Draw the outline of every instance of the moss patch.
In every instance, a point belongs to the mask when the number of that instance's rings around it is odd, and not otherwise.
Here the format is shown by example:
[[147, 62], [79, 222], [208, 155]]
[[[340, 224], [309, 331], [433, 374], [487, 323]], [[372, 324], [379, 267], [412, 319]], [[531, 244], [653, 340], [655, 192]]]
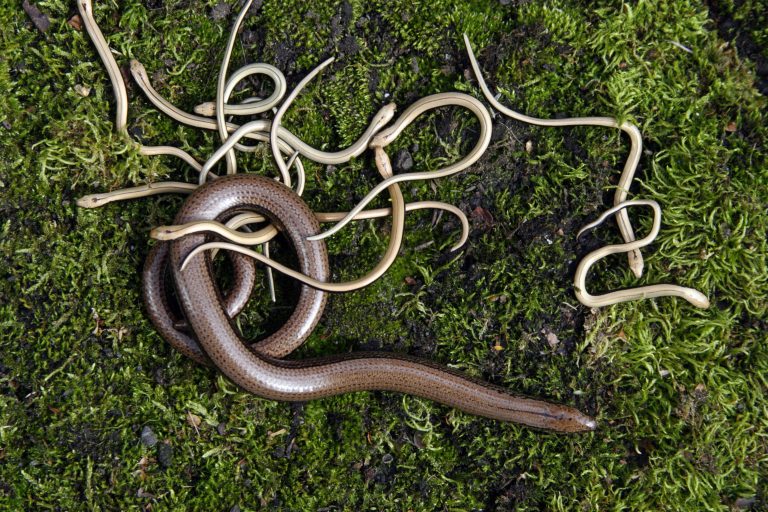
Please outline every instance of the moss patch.
[[[610, 115], [634, 122], [643, 130], [645, 147], [632, 196], [657, 199], [664, 209], [662, 234], [645, 253], [647, 274], [637, 282], [618, 256], [597, 268], [590, 283], [595, 291], [670, 281], [700, 288], [712, 298], [712, 308], [701, 312], [676, 299], [661, 299], [589, 311], [574, 299], [571, 282], [576, 260], [600, 244], [617, 242], [614, 227], [604, 227], [576, 242], [574, 233], [609, 204], [628, 146], [617, 132], [600, 128], [544, 129], [498, 118], [490, 150], [472, 170], [446, 180], [403, 186], [406, 198], [450, 200], [470, 214], [473, 228], [467, 248], [450, 254], [459, 226], [446, 215], [436, 221], [429, 212], [412, 213], [401, 258], [382, 280], [357, 293], [332, 297], [324, 319], [300, 356], [375, 348], [421, 354], [518, 391], [573, 404], [597, 416], [601, 426], [593, 435], [561, 436], [469, 416], [426, 401], [388, 393], [361, 393], [293, 406], [247, 395], [211, 370], [200, 368], [171, 350], [149, 325], [140, 302], [139, 270], [149, 246], [148, 229], [171, 220], [182, 198], [158, 197], [87, 211], [77, 209], [73, 200], [86, 193], [169, 178], [190, 179], [188, 172], [171, 159], [141, 157], [113, 132], [113, 92], [88, 36], [66, 22], [77, 12], [74, 3], [53, 0], [35, 2], [52, 22], [42, 35], [19, 6], [1, 6], [3, 57], [0, 61], [0, 443], [0, 508], [10, 510], [365, 510], [730, 510], [766, 508], [768, 473], [767, 216], [766, 101], [759, 91], [766, 54], [747, 45], [765, 40], [765, 9], [757, 2], [715, 2], [711, 14], [703, 3], [648, 1], [634, 5], [605, 1], [585, 9], [579, 2], [266, 2], [247, 19], [231, 66], [259, 60], [280, 66], [292, 86], [321, 60], [335, 54], [337, 61], [301, 94], [284, 123], [310, 143], [330, 149], [354, 141], [375, 111], [390, 100], [403, 108], [423, 95], [457, 89], [479, 96], [460, 37], [468, 32], [490, 84], [510, 107], [539, 117]], [[234, 13], [221, 20], [223, 2], [132, 1], [96, 4], [96, 16], [122, 66], [135, 57], [145, 64], [159, 92], [184, 109], [212, 98], [221, 55]], [[409, 151], [416, 170], [434, 169], [460, 157], [474, 142], [476, 124], [466, 113], [445, 110], [418, 120], [392, 151]], [[317, 210], [347, 209], [376, 182], [368, 156], [338, 167], [308, 164], [307, 200]], [[336, 280], [360, 275], [379, 257], [387, 243], [387, 223], [368, 221], [351, 226], [329, 242]], [[132, 88], [129, 121], [131, 133], [147, 143], [180, 145], [202, 159], [216, 146], [213, 135], [174, 126]], [[259, 152], [243, 165], [257, 172], [272, 172]], [[632, 218], [641, 233], [650, 222], [634, 211]], [[270, 86], [254, 82], [254, 93], [263, 94]], [[141, 440], [148, 427], [157, 443]], [[265, 313], [254, 305], [250, 319]]]

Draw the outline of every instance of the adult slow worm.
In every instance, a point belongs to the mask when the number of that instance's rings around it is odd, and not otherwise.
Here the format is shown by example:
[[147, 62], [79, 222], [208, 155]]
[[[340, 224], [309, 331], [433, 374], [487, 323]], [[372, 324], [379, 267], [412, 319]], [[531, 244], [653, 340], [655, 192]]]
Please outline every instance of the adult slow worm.
[[[242, 388], [257, 395], [273, 400], [302, 401], [327, 397], [349, 392], [379, 390], [402, 392], [433, 400], [469, 413], [498, 420], [515, 422], [537, 428], [567, 432], [589, 431], [596, 428], [595, 420], [573, 408], [515, 395], [503, 388], [483, 382], [430, 362], [399, 354], [363, 352], [297, 361], [280, 360], [250, 349], [234, 330], [221, 303], [206, 254], [198, 254], [190, 259], [185, 269], [181, 270], [181, 263], [194, 248], [205, 242], [205, 235], [193, 234], [171, 243], [170, 258], [179, 299], [187, 319], [204, 351], [221, 371]], [[313, 213], [294, 191], [271, 179], [250, 175], [231, 175], [211, 182], [193, 192], [183, 205], [174, 223], [181, 224], [203, 220], [220, 220], [234, 212], [253, 210], [262, 213], [284, 232], [300, 259], [307, 256], [307, 265], [316, 264], [307, 273], [320, 281], [327, 280], [327, 268], [322, 262], [327, 258], [324, 242], [306, 240], [319, 231], [319, 225]], [[291, 345], [298, 332], [304, 332], [312, 321], [305, 320], [297, 325], [292, 318], [272, 337], [277, 343], [287, 338]], [[308, 306], [299, 306], [293, 314], [305, 319], [316, 319], [322, 312], [322, 303], [316, 302]]]
[[[170, 239], [183, 232], [186, 236], [154, 247], [145, 269], [145, 296], [150, 316], [165, 323], [158, 330], [183, 352], [201, 362], [212, 362], [241, 387], [266, 398], [302, 401], [346, 392], [378, 389], [398, 391], [428, 398], [474, 414], [546, 429], [573, 432], [595, 429], [595, 421], [572, 408], [514, 395], [503, 389], [465, 376], [432, 363], [397, 354], [363, 353], [300, 361], [279, 360], [303, 342], [318, 322], [326, 301], [323, 290], [346, 291], [370, 283], [391, 263], [401, 243], [406, 206], [398, 183], [447, 176], [474, 164], [489, 145], [491, 120], [486, 106], [470, 96], [459, 93], [444, 93], [422, 98], [406, 110], [388, 129], [383, 127], [394, 117], [394, 104], [382, 108], [356, 144], [332, 154], [313, 149], [280, 126], [280, 119], [302, 87], [332, 60], [325, 61], [300, 83], [278, 109], [273, 121], [257, 120], [240, 126], [226, 122], [225, 115], [252, 114], [271, 109], [284, 94], [284, 76], [273, 67], [254, 65], [243, 67], [227, 80], [227, 69], [235, 35], [251, 2], [247, 1], [230, 35], [218, 79], [214, 120], [181, 112], [153, 91], [142, 65], [132, 61], [131, 71], [152, 102], [182, 123], [217, 130], [223, 143], [204, 165], [177, 148], [139, 146], [142, 154], [175, 154], [200, 171], [201, 185], [218, 160], [226, 158], [228, 173], [236, 173], [234, 150], [242, 136], [269, 142], [286, 185], [291, 185], [288, 170], [298, 154], [321, 162], [341, 164], [370, 147], [383, 180], [331, 230], [319, 236], [318, 215], [312, 213], [296, 193], [277, 181], [255, 176], [228, 176], [204, 185], [190, 194], [176, 220], [176, 233], [166, 233]], [[598, 306], [652, 296], [677, 295], [705, 308], [707, 298], [691, 289], [669, 285], [654, 285], [595, 296], [586, 293], [584, 282], [590, 266], [601, 257], [618, 252], [634, 251], [651, 242], [658, 232], [658, 206], [651, 202], [624, 202], [641, 147], [637, 127], [608, 118], [579, 118], [553, 121], [531, 118], [504, 108], [489, 92], [466, 38], [470, 58], [485, 96], [494, 107], [517, 120], [550, 126], [588, 124], [620, 128], [629, 134], [633, 146], [617, 191], [614, 207], [597, 221], [617, 212], [625, 244], [606, 247], [589, 254], [576, 271], [575, 283], [580, 301]], [[298, 304], [291, 318], [273, 335], [249, 347], [234, 332], [230, 320], [243, 306], [253, 282], [253, 267], [235, 253], [248, 250], [219, 242], [205, 244], [209, 236], [195, 232], [202, 229], [261, 243], [281, 229], [296, 251], [300, 271], [285, 269], [262, 254], [258, 259], [312, 286], [302, 285]], [[478, 142], [465, 158], [438, 171], [394, 175], [385, 149], [421, 112], [450, 105], [468, 108], [480, 119]], [[329, 271], [324, 243], [318, 240], [340, 229], [348, 221], [374, 213], [361, 211], [384, 188], [391, 194], [392, 207], [380, 211], [393, 216], [390, 243], [383, 259], [371, 273], [351, 283], [328, 283]], [[118, 103], [116, 123], [119, 132], [126, 135], [127, 97], [117, 65], [93, 18], [90, 1], [82, 0], [78, 4], [86, 26], [109, 73]], [[248, 74], [264, 72], [275, 81], [275, 90], [269, 100], [234, 106], [226, 103], [237, 82]], [[227, 247], [239, 279], [230, 294], [222, 298], [210, 272], [210, 255], [204, 252], [210, 247]], [[79, 205], [93, 207], [115, 200], [163, 192], [190, 192], [194, 185], [170, 182], [81, 198]], [[640, 203], [655, 207], [654, 228], [649, 236], [636, 241], [623, 207]], [[167, 264], [171, 268], [188, 324], [197, 339], [185, 334], [166, 301], [164, 274]], [[239, 225], [256, 222], [259, 215], [273, 224], [252, 235], [234, 232]], [[639, 275], [642, 271], [642, 260], [637, 251], [632, 270]], [[298, 170], [298, 193], [303, 187], [303, 170]], [[328, 214], [327, 220], [338, 220], [342, 214]], [[286, 165], [281, 154], [291, 156]]]
[[[160, 242], [151, 248], [145, 261], [142, 278], [142, 292], [147, 313], [156, 330], [168, 343], [181, 353], [199, 363], [206, 365], [210, 364], [208, 358], [197, 343], [192, 334], [179, 328], [179, 324], [184, 323], [183, 319], [177, 316], [170, 304], [166, 281], [169, 247], [168, 243]], [[233, 289], [224, 295], [222, 302], [229, 318], [236, 317], [250, 298], [256, 276], [253, 260], [235, 253], [227, 253], [234, 270]]]

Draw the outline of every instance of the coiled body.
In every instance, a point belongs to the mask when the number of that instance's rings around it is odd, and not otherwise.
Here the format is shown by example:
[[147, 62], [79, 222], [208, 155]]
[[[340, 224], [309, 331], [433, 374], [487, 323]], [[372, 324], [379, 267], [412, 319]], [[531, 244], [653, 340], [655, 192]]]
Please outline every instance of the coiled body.
[[[180, 266], [189, 253], [207, 240], [205, 235], [193, 234], [171, 242], [170, 260], [179, 299], [188, 323], [211, 362], [233, 381], [246, 390], [262, 397], [276, 400], [303, 401], [356, 391], [383, 390], [402, 392], [430, 399], [473, 414], [504, 421], [512, 421], [538, 428], [567, 432], [593, 430], [596, 421], [573, 408], [514, 395], [503, 388], [491, 385], [430, 362], [399, 354], [363, 352], [298, 361], [286, 361], [271, 356], [270, 346], [295, 346], [303, 341], [317, 324], [325, 304], [325, 293], [303, 286], [294, 313], [282, 327], [261, 345], [267, 349], [251, 348], [241, 339], [232, 326], [211, 273], [209, 257], [202, 253], [191, 258], [183, 271]], [[313, 213], [293, 191], [271, 179], [250, 175], [231, 175], [212, 182], [197, 190], [187, 199], [175, 220], [176, 224], [205, 220], [219, 220], [246, 210], [259, 212], [271, 220], [292, 244], [303, 272], [322, 282], [328, 279], [327, 255], [324, 242], [305, 240], [321, 230]]]

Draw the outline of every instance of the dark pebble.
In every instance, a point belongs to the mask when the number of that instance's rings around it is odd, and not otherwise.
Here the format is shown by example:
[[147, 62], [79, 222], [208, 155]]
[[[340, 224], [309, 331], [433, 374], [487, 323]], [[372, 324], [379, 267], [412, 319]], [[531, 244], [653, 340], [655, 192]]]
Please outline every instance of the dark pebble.
[[759, 76], [768, 76], [768, 59], [763, 61], [759, 61], [757, 65], [756, 71]]
[[399, 171], [406, 171], [410, 170], [413, 166], [414, 162], [409, 150], [401, 149], [396, 153], [394, 163], [394, 170]]
[[167, 469], [171, 466], [173, 457], [173, 449], [171, 445], [167, 443], [159, 443], [157, 450], [157, 456], [158, 462], [163, 469]]
[[213, 8], [211, 12], [211, 18], [215, 21], [219, 21], [225, 19], [230, 13], [231, 8], [226, 2], [220, 1]]
[[145, 426], [142, 430], [141, 435], [141, 442], [144, 446], [149, 447], [154, 447], [158, 441], [154, 433], [149, 426]]
[[43, 33], [47, 31], [51, 24], [49, 18], [37, 8], [35, 4], [31, 4], [26, 0], [22, 1], [22, 7], [38, 30]]

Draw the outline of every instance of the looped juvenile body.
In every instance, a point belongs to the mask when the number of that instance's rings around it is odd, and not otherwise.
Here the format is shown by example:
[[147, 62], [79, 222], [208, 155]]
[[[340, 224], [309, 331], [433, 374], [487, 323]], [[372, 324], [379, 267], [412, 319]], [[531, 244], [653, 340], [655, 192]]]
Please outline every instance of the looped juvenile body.
[[589, 307], [602, 307], [623, 302], [657, 297], [676, 296], [683, 298], [693, 305], [699, 308], [709, 308], [709, 300], [704, 294], [694, 289], [671, 284], [661, 284], [644, 286], [615, 291], [595, 296], [588, 293], [586, 289], [586, 278], [590, 268], [598, 261], [606, 256], [635, 250], [648, 245], [654, 241], [659, 232], [661, 220], [661, 209], [657, 202], [652, 200], [629, 200], [621, 203], [607, 210], [595, 221], [582, 228], [577, 235], [577, 239], [584, 232], [601, 224], [605, 219], [619, 211], [632, 206], [646, 206], [652, 208], [654, 213], [652, 229], [646, 237], [627, 243], [604, 246], [590, 253], [581, 260], [574, 275], [574, 287], [577, 298], [581, 303]]
[[490, 142], [492, 122], [487, 108], [475, 98], [466, 94], [454, 92], [436, 94], [425, 97], [417, 101], [404, 111], [390, 127], [380, 132], [370, 140], [369, 146], [373, 149], [378, 148], [382, 150], [388, 145], [410, 124], [421, 114], [432, 109], [448, 106], [457, 106], [467, 108], [476, 116], [479, 122], [479, 130], [478, 141], [469, 153], [461, 160], [436, 171], [407, 173], [387, 177], [377, 185], [339, 222], [330, 229], [309, 239], [319, 240], [329, 237], [337, 232], [347, 224], [373, 200], [379, 193], [395, 184], [409, 181], [434, 179], [451, 175], [466, 169], [477, 161], [486, 150]]
[[[465, 33], [463, 36], [468, 56], [476, 78], [487, 101], [498, 111], [506, 116], [519, 121], [535, 125], [553, 127], [582, 126], [600, 126], [620, 129], [628, 135], [631, 143], [630, 151], [619, 181], [614, 197], [614, 206], [625, 201], [639, 161], [643, 146], [641, 133], [635, 125], [627, 122], [619, 123], [616, 119], [608, 117], [586, 117], [555, 119], [541, 119], [522, 114], [502, 105], [491, 92], [486, 83], [468, 37]], [[618, 226], [625, 241], [629, 243], [636, 239], [626, 210], [621, 210], [617, 217]], [[638, 249], [628, 250], [628, 259], [630, 268], [638, 279], [642, 276], [644, 265], [643, 257]]]

